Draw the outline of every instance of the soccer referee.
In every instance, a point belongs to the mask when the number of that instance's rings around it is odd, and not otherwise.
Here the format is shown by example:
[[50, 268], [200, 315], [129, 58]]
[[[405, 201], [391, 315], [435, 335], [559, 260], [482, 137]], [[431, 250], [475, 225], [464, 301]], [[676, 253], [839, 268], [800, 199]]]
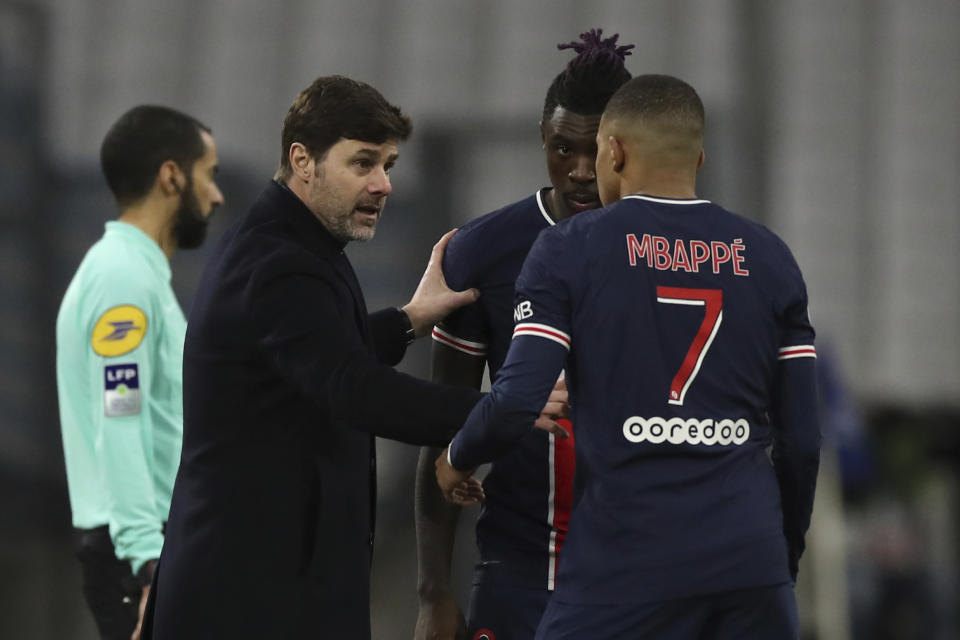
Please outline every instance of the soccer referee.
[[101, 148], [101, 169], [121, 211], [118, 220], [107, 222], [104, 236], [86, 253], [63, 298], [56, 323], [58, 397], [70, 502], [83, 578], [83, 592], [103, 639], [127, 639], [139, 635], [139, 621], [161, 545], [182, 442], [182, 349], [187, 322], [171, 287], [170, 257], [177, 248], [195, 248], [203, 242], [209, 215], [224, 200], [215, 182], [217, 150], [209, 129], [192, 117], [162, 106], [137, 106], [122, 116], [107, 133]]

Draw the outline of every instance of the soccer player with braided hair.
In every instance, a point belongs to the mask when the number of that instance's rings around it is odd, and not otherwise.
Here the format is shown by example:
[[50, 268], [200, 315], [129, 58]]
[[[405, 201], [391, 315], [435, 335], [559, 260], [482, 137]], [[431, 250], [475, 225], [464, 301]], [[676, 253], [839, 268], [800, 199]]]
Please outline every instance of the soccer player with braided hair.
[[786, 244], [770, 230], [697, 195], [696, 176], [704, 162], [705, 108], [694, 87], [673, 76], [649, 74], [630, 79], [609, 101], [598, 128], [597, 181], [603, 206], [541, 232], [530, 249], [515, 284], [515, 307], [523, 312], [491, 390], [476, 406], [435, 466], [443, 495], [456, 505], [476, 502], [470, 476], [484, 462], [507, 460], [530, 431], [529, 422], [564, 370], [577, 437], [577, 499], [558, 571], [557, 586], [539, 623], [535, 640], [801, 640], [794, 586], [813, 507], [820, 452], [815, 333], [808, 312], [808, 297], [801, 270]]
[[[618, 33], [604, 39], [601, 28], [582, 33], [578, 41], [557, 45], [560, 50], [571, 49], [577, 54], [553, 80], [546, 94], [540, 127], [551, 186], [539, 189], [531, 196], [480, 217], [463, 226], [449, 243], [442, 267], [450, 287], [480, 289], [479, 301], [450, 315], [433, 330], [433, 380], [480, 388], [486, 364], [492, 381], [505, 358], [513, 332], [515, 316], [524, 310], [513, 310], [514, 285], [526, 255], [540, 231], [574, 215], [601, 206], [595, 174], [596, 138], [602, 112], [611, 96], [632, 77], [623, 64], [633, 45], [617, 45]], [[574, 496], [574, 427], [566, 423], [571, 436], [563, 439], [544, 432], [529, 433], [513, 453], [494, 463], [483, 482], [484, 504], [476, 529], [479, 554], [466, 620], [461, 613], [450, 583], [451, 559], [459, 508], [445, 503], [434, 478], [434, 461], [440, 449], [423, 448], [417, 474], [416, 517], [419, 570], [418, 590], [420, 603], [415, 640], [451, 640], [463, 638], [497, 640], [532, 638], [554, 587], [556, 567], [563, 545]]]

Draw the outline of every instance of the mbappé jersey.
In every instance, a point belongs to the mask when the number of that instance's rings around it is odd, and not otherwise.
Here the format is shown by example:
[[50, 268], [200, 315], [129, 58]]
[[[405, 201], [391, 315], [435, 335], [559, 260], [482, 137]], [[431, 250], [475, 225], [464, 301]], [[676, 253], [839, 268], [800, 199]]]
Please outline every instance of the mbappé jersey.
[[490, 394], [476, 408], [449, 448], [453, 467], [467, 469], [510, 451], [517, 437], [524, 437], [564, 365], [577, 435], [577, 475], [583, 493], [574, 512], [560, 563], [555, 600], [587, 604], [644, 602], [788, 582], [795, 570], [812, 508], [820, 441], [816, 410], [814, 331], [808, 318], [806, 290], [799, 268], [785, 244], [769, 230], [704, 200], [672, 200], [635, 195], [598, 210], [583, 213], [539, 234], [516, 285], [514, 340]]
[[[506, 579], [515, 584], [550, 589], [554, 586], [557, 558], [564, 541], [570, 512], [574, 466], [573, 439], [564, 440], [542, 431], [535, 431], [527, 434], [513, 451], [493, 464], [483, 483], [486, 497], [476, 530], [480, 559], [478, 567], [486, 580]], [[513, 332], [513, 301], [515, 284], [524, 260], [539, 233], [554, 224], [543, 203], [543, 190], [530, 197], [478, 218], [460, 228], [447, 246], [443, 263], [444, 275], [450, 287], [456, 290], [474, 287], [481, 292], [478, 302], [453, 313], [433, 330], [433, 339], [459, 351], [486, 359], [491, 380], [495, 379], [507, 353]]]

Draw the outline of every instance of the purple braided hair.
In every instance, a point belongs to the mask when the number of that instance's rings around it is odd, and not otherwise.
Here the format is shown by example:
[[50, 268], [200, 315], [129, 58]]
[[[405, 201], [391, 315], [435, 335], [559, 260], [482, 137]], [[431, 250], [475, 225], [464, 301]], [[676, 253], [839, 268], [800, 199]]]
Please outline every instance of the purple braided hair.
[[602, 113], [608, 100], [632, 75], [625, 69], [625, 57], [631, 54], [632, 44], [617, 46], [619, 33], [604, 39], [602, 29], [597, 28], [581, 33], [579, 41], [556, 45], [559, 50], [573, 49], [577, 54], [554, 79], [547, 92], [543, 110], [543, 120], [549, 120], [558, 105], [582, 115], [597, 115]]
[[603, 29], [597, 28], [580, 34], [580, 41], [574, 41], [557, 45], [558, 50], [573, 49], [578, 55], [568, 63], [568, 69], [584, 63], [589, 64], [602, 61], [620, 66], [624, 64], [626, 55], [631, 55], [631, 50], [636, 46], [632, 44], [616, 46], [620, 34], [613, 34], [610, 38], [602, 39]]

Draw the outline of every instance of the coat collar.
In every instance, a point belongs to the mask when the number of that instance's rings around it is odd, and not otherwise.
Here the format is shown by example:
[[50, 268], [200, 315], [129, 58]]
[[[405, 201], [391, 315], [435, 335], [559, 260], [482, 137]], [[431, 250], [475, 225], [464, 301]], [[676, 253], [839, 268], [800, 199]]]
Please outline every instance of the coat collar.
[[303, 201], [285, 184], [273, 179], [267, 189], [266, 195], [269, 200], [275, 203], [285, 218], [289, 220], [310, 244], [315, 243], [333, 253], [340, 253], [347, 243], [334, 237], [309, 209]]
[[308, 247], [310, 251], [327, 261], [349, 289], [352, 297], [356, 322], [365, 343], [369, 346], [371, 342], [368, 325], [367, 312], [363, 293], [351, 264], [343, 249], [346, 243], [334, 237], [313, 214], [302, 200], [285, 185], [274, 180], [268, 186], [263, 196], [268, 205], [277, 211], [282, 218], [292, 226], [299, 242]]

